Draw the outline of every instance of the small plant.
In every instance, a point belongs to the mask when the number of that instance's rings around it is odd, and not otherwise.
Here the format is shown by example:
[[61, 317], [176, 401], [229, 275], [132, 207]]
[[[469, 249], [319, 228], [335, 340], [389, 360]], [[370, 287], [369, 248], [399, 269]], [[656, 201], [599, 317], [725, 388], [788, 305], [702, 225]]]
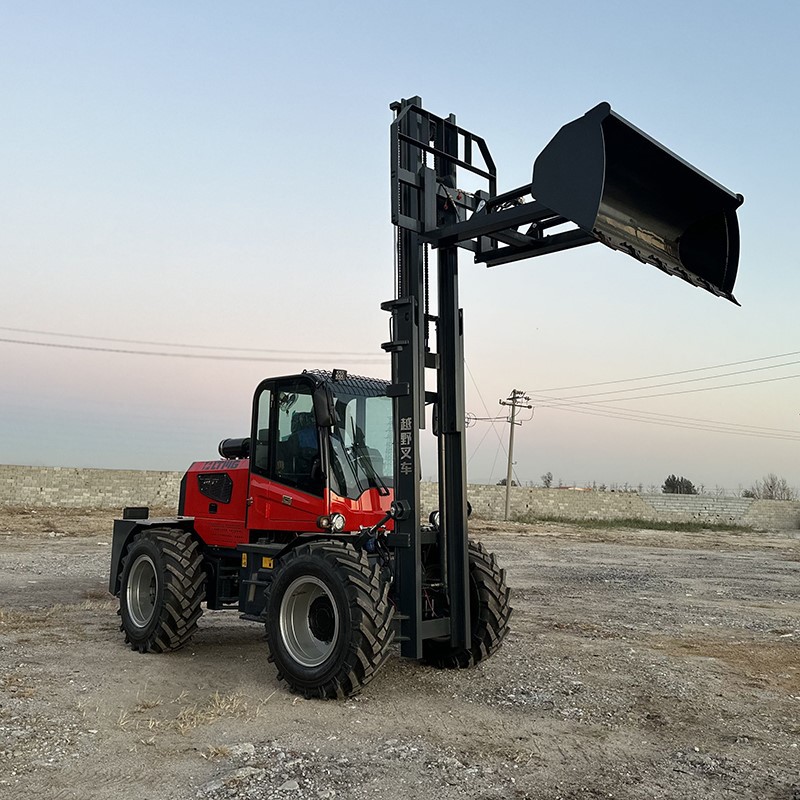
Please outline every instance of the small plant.
[[779, 478], [775, 473], [769, 473], [761, 481], [757, 480], [750, 488], [743, 491], [742, 496], [747, 498], [792, 501], [798, 499], [798, 494], [796, 490], [789, 485], [785, 478]]

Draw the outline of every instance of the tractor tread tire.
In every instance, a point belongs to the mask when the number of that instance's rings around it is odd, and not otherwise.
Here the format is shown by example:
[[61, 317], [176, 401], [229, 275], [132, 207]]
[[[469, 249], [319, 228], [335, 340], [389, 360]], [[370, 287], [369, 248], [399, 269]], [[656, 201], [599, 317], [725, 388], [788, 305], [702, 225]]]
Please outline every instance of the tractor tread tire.
[[510, 591], [505, 582], [505, 570], [500, 568], [493, 553], [489, 552], [480, 542], [469, 540], [469, 568], [471, 591], [477, 592], [477, 615], [473, 612], [471, 642], [469, 647], [455, 651], [446, 640], [426, 640], [423, 644], [423, 661], [432, 666], [444, 669], [469, 669], [494, 654], [499, 648], [508, 630], [508, 625], [512, 610], [510, 603]]
[[266, 590], [268, 660], [277, 666], [279, 679], [286, 682], [290, 690], [307, 698], [342, 699], [358, 694], [374, 677], [386, 661], [395, 634], [393, 624], [394, 608], [389, 599], [389, 584], [381, 579], [380, 568], [371, 564], [365, 554], [346, 543], [322, 540], [298, 545], [281, 558], [279, 570], [291, 570], [298, 559], [319, 559], [335, 571], [345, 587], [350, 628], [349, 638], [342, 652], [318, 680], [302, 674], [303, 668], [292, 662], [280, 646], [277, 625], [271, 627], [271, 617], [277, 614], [276, 610], [269, 611], [271, 602], [280, 608], [280, 598], [273, 595], [280, 572]]
[[140, 551], [137, 545], [146, 541], [156, 548], [160, 556], [160, 572], [159, 579], [163, 584], [163, 597], [161, 608], [157, 610], [158, 621], [152, 629], [141, 637], [127, 629], [124, 623], [120, 626], [125, 634], [125, 639], [132, 649], [142, 653], [148, 652], [161, 653], [176, 650], [185, 645], [195, 632], [203, 612], [201, 605], [205, 598], [205, 585], [206, 577], [200, 545], [191, 533], [178, 528], [152, 528], [143, 531], [135, 536], [122, 561], [122, 584], [120, 592], [120, 615], [125, 601], [127, 567]]

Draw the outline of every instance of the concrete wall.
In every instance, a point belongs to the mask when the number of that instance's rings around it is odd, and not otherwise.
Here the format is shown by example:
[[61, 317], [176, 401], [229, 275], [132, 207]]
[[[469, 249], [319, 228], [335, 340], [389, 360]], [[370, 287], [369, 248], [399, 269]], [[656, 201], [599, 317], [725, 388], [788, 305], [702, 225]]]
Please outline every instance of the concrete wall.
[[[570, 519], [635, 519], [674, 522], [706, 521], [712, 523], [746, 525], [765, 530], [800, 529], [800, 502], [790, 502], [684, 495], [647, 494], [511, 487], [511, 519], [532, 519], [544, 517]], [[57, 507], [119, 510], [126, 505], [146, 505], [156, 508], [176, 508], [182, 472], [137, 471], [0, 465], [0, 506], [27, 507]], [[468, 495], [476, 516], [487, 519], [503, 519], [505, 504], [505, 486], [469, 485]], [[433, 483], [422, 483], [421, 492], [424, 519], [438, 505], [438, 485]]]

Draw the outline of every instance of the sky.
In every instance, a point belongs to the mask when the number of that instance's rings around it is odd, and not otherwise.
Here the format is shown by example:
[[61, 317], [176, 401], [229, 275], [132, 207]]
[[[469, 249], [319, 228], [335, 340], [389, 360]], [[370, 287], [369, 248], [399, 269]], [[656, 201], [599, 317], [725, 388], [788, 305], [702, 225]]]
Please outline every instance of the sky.
[[[389, 378], [388, 317], [379, 304], [393, 296], [393, 236], [389, 204], [389, 103], [418, 94], [428, 109], [484, 137], [493, 153], [501, 191], [529, 182], [533, 160], [558, 129], [601, 101], [746, 200], [739, 213], [742, 247], [735, 294], [740, 308], [598, 244], [488, 270], [462, 255], [460, 291], [464, 309], [467, 409], [477, 417], [503, 416], [498, 400], [521, 388], [535, 406], [515, 432], [514, 473], [520, 483], [538, 483], [550, 471], [555, 483], [660, 486], [668, 474], [682, 475], [710, 491], [737, 491], [772, 471], [800, 488], [800, 342], [797, 311], [800, 277], [795, 229], [800, 168], [798, 111], [800, 6], [791, 2], [532, 2], [293, 2], [0, 2], [0, 275], [0, 463], [142, 469], [183, 469], [193, 461], [213, 457], [220, 438], [247, 435], [252, 391], [261, 378], [317, 367]], [[495, 482], [505, 476], [508, 423], [478, 420], [467, 432], [468, 474], [472, 482]], [[435, 477], [433, 436], [423, 431], [425, 479]], [[621, 389], [634, 390], [581, 399], [601, 406], [554, 399]], [[171, 356], [110, 352], [142, 349]]]

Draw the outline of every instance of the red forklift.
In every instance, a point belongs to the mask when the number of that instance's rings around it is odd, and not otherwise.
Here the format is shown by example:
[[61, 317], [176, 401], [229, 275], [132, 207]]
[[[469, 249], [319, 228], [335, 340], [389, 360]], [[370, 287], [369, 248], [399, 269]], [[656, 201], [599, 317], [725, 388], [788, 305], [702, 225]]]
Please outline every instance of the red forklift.
[[[120, 598], [121, 627], [130, 646], [141, 652], [164, 652], [183, 646], [196, 630], [203, 609], [237, 608], [242, 617], [265, 625], [269, 657], [290, 689], [309, 697], [332, 698], [354, 695], [373, 679], [396, 641], [401, 655], [442, 668], [468, 668], [494, 654], [505, 636], [511, 614], [510, 590], [493, 554], [469, 537], [466, 489], [463, 324], [458, 295], [458, 250], [471, 251], [474, 262], [494, 266], [599, 242], [732, 302], [739, 255], [737, 210], [743, 200], [674, 154], [602, 103], [561, 129], [535, 160], [531, 181], [500, 194], [493, 160], [483, 139], [458, 126], [454, 116], [438, 117], [425, 110], [418, 96], [391, 104], [395, 116], [390, 129], [392, 221], [397, 228], [396, 297], [381, 306], [391, 314], [390, 339], [382, 346], [392, 359], [392, 381], [352, 376], [343, 370], [315, 371], [263, 380], [255, 390], [249, 436], [220, 442], [220, 460], [194, 462], [182, 480], [176, 517], [151, 519], [147, 507], [126, 508], [114, 527], [109, 589]], [[439, 509], [421, 521], [419, 437], [429, 418], [438, 443]], [[429, 249], [436, 249], [435, 294], [430, 291]]]

